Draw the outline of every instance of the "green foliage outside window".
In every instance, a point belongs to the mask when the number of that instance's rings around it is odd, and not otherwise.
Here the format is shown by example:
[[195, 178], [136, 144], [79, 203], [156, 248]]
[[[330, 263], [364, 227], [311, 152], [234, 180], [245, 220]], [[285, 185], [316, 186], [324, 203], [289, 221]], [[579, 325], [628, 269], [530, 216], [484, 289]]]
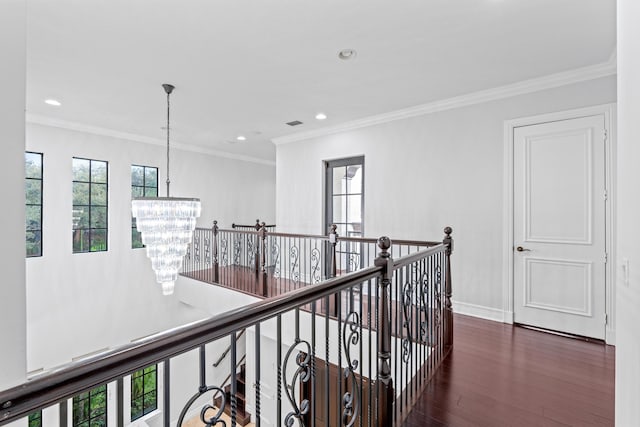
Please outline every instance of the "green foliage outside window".
[[106, 385], [101, 385], [89, 391], [79, 394], [73, 398], [73, 427], [106, 427], [107, 423], [107, 389]]
[[[154, 167], [144, 166], [132, 165], [131, 170], [131, 176], [132, 198], [141, 197], [158, 197], [158, 168]], [[137, 231], [135, 219], [132, 216], [132, 229], [131, 233], [132, 241], [132, 248], [143, 248], [144, 246], [141, 239], [141, 234]]]
[[157, 365], [152, 365], [132, 374], [131, 379], [131, 422], [157, 409]]
[[42, 427], [42, 411], [40, 410], [41, 411], [36, 411], [29, 414], [28, 419], [28, 427]]
[[43, 171], [43, 156], [41, 153], [25, 152], [25, 193], [26, 241], [26, 257], [36, 257], [42, 255], [42, 217]]
[[73, 229], [73, 253], [86, 252], [107, 251], [108, 200], [108, 162], [77, 158], [73, 158], [73, 209], [72, 213]]

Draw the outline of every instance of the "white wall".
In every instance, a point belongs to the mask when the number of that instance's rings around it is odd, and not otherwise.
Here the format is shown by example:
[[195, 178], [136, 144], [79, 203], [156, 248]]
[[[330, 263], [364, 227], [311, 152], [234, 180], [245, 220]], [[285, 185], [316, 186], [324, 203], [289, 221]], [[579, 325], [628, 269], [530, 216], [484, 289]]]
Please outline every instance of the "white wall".
[[0, 2], [0, 51], [2, 55], [0, 62], [0, 76], [3, 82], [2, 97], [0, 97], [0, 143], [2, 147], [2, 154], [0, 158], [0, 180], [3, 184], [0, 193], [2, 197], [2, 207], [0, 213], [0, 267], [3, 277], [0, 287], [0, 336], [3, 340], [0, 349], [0, 390], [16, 385], [24, 380], [26, 373], [25, 279], [24, 262], [25, 251], [24, 186], [24, 128], [26, 55], [26, 0], [7, 0]]
[[503, 128], [505, 120], [611, 102], [616, 100], [616, 77], [607, 77], [576, 84], [476, 105], [396, 121], [294, 143], [277, 146], [276, 195], [276, 221], [280, 230], [307, 233], [322, 233], [323, 197], [323, 160], [365, 155], [365, 201], [364, 224], [367, 237], [389, 236], [393, 238], [441, 240], [444, 226], [451, 225], [456, 243], [453, 259], [454, 301], [486, 307], [491, 311], [502, 310], [503, 180]]
[[[640, 418], [640, 406], [637, 401], [640, 391], [640, 244], [640, 190], [640, 129], [637, 124], [640, 113], [640, 28], [638, 24], [640, 17], [640, 3], [636, 0], [618, 0], [618, 162], [617, 253], [618, 261], [616, 339], [616, 425], [621, 426], [637, 425]], [[625, 275], [621, 265], [626, 259], [629, 264], [629, 280], [625, 283]]]
[[[43, 238], [43, 257], [27, 259], [28, 370], [49, 368], [69, 361], [73, 358], [104, 348], [126, 343], [137, 338], [209, 315], [204, 311], [195, 309], [180, 302], [177, 296], [162, 297], [144, 249], [131, 249], [130, 172], [131, 163], [160, 167], [160, 194], [165, 195], [165, 147], [34, 124], [27, 127], [27, 150], [44, 153]], [[274, 167], [179, 150], [172, 150], [171, 167], [171, 191], [173, 196], [200, 197], [204, 208], [198, 225], [209, 227], [214, 218], [229, 226], [234, 221], [254, 221], [256, 217], [274, 218]], [[107, 252], [73, 254], [71, 229], [72, 177], [71, 163], [74, 156], [109, 161], [109, 248]], [[20, 226], [20, 242], [25, 240]], [[20, 167], [24, 167], [22, 149]], [[21, 204], [24, 198], [20, 184]]]

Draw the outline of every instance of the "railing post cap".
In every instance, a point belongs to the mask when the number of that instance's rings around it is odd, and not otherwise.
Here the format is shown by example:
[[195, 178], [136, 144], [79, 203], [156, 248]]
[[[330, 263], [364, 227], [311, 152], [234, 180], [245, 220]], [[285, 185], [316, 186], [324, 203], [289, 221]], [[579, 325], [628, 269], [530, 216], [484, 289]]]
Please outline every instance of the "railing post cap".
[[214, 226], [217, 225], [218, 221], [216, 220], [214, 220], [213, 223]]
[[452, 227], [448, 226], [444, 228], [444, 233], [448, 236], [450, 236], [451, 235], [453, 230], [452, 231]]
[[383, 236], [379, 238], [377, 243], [379, 248], [384, 251], [387, 251], [391, 246], [391, 242], [390, 238], [386, 236]]
[[336, 224], [332, 224], [331, 227], [331, 233], [334, 233], [335, 234], [337, 229], [337, 225]]

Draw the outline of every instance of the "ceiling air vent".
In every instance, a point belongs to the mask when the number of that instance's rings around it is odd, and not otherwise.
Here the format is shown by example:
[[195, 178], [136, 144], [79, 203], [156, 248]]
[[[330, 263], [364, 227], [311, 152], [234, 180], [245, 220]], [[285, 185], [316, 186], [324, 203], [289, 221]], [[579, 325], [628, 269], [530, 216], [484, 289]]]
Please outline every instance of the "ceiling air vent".
[[286, 124], [290, 126], [297, 126], [303, 124], [303, 122], [296, 120], [295, 121], [287, 122]]

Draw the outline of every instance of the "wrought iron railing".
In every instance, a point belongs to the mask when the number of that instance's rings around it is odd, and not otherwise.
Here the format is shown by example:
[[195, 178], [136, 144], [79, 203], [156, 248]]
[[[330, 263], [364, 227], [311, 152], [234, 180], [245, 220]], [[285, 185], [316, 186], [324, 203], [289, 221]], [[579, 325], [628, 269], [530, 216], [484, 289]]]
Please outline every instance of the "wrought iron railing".
[[[122, 405], [122, 377], [151, 364], [158, 364], [162, 372], [158, 413], [165, 427], [177, 424], [179, 419], [194, 420], [209, 426], [223, 425], [223, 411], [229, 414], [231, 427], [239, 422], [241, 405], [247, 411], [242, 419], [261, 425], [389, 426], [399, 426], [452, 346], [453, 332], [450, 261], [452, 250], [451, 228], [447, 228], [443, 243], [395, 259], [390, 255], [391, 243], [388, 238], [379, 238], [380, 252], [371, 266], [279, 295], [200, 321], [157, 334], [107, 352], [82, 359], [39, 376], [16, 387], [0, 392], [0, 425], [15, 421], [38, 409], [59, 405], [64, 408], [71, 397], [99, 385], [117, 382], [118, 405]], [[180, 411], [171, 412], [172, 392], [171, 378], [186, 378], [193, 373], [177, 372], [176, 357], [188, 352], [196, 352], [201, 362], [192, 368], [198, 371], [199, 382], [193, 384], [193, 398], [185, 397], [179, 400]], [[212, 342], [218, 350], [231, 346], [225, 376], [229, 374], [228, 386], [208, 381], [212, 368], [206, 361], [206, 349]], [[130, 420], [119, 406], [115, 422], [118, 426], [128, 424]], [[60, 411], [60, 426], [67, 427], [66, 409]], [[244, 356], [237, 353], [240, 340], [245, 342]], [[336, 316], [331, 316], [327, 308], [334, 304]], [[244, 340], [236, 338], [246, 328]], [[246, 361], [238, 372], [242, 356]], [[393, 300], [392, 293], [403, 297]]]
[[[212, 228], [197, 228], [185, 258], [182, 275], [209, 283], [214, 283], [257, 296], [268, 297], [277, 295], [353, 271], [373, 265], [377, 252], [376, 239], [355, 237], [342, 237], [337, 234], [335, 224], [327, 235], [308, 235], [273, 232], [263, 222], [258, 229], [220, 229], [215, 220]], [[430, 241], [398, 240], [394, 239], [390, 252], [394, 257], [400, 257], [442, 243]]]

